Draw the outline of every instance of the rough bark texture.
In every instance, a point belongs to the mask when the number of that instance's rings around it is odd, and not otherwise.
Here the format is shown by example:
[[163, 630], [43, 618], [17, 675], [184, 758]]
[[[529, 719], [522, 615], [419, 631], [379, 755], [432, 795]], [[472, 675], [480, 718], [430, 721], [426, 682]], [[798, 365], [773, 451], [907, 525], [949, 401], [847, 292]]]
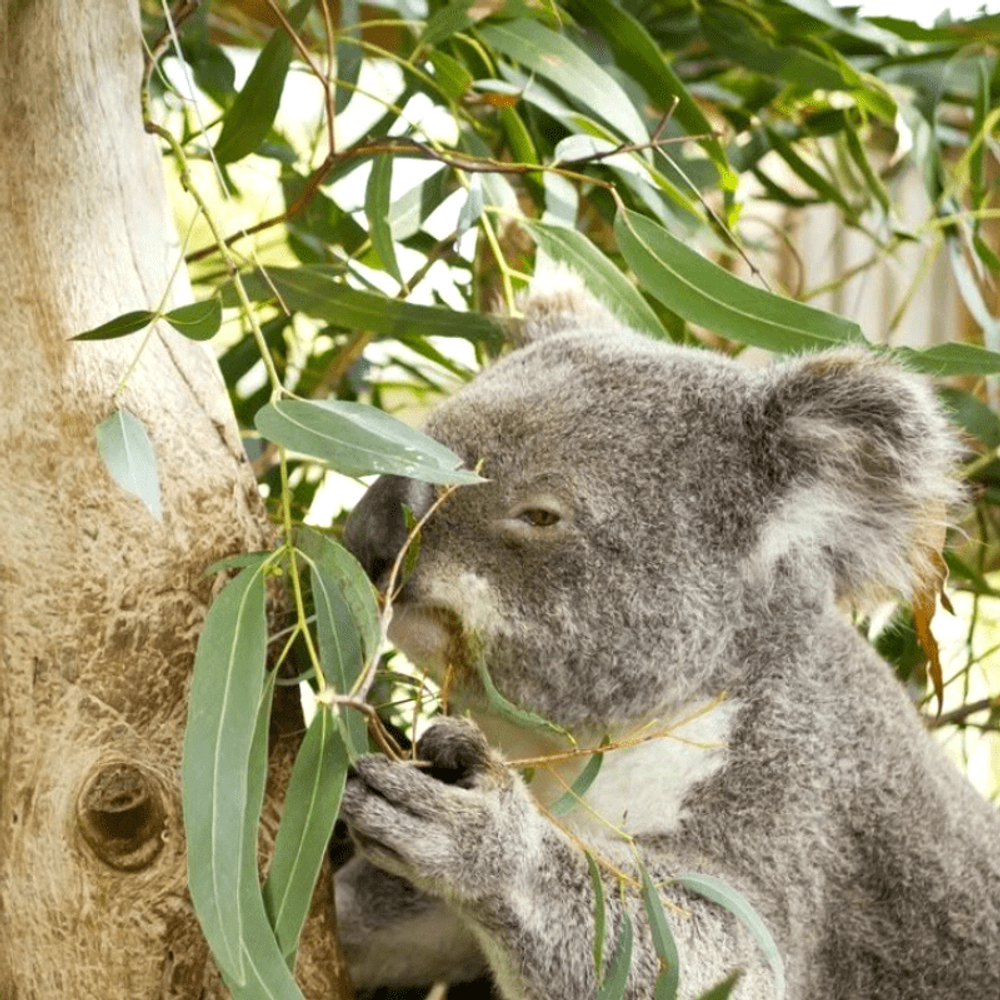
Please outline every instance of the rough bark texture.
[[[202, 572], [215, 558], [267, 545], [268, 529], [215, 363], [202, 348], [165, 329], [152, 340], [120, 401], [147, 426], [156, 452], [165, 513], [159, 522], [108, 476], [96, 450], [95, 425], [112, 411], [114, 389], [137, 351], [139, 336], [111, 342], [71, 344], [68, 338], [127, 310], [156, 307], [169, 281], [177, 255], [156, 147], [142, 129], [139, 100], [142, 53], [136, 5], [119, 1], [0, 0], [0, 456], [0, 999], [8, 1000], [100, 1000], [213, 997], [219, 989], [187, 896], [179, 778], [186, 695], [194, 648], [212, 586]], [[320, 912], [307, 934], [315, 946], [303, 960], [307, 996], [333, 996]], [[190, 297], [182, 276], [170, 294], [175, 303]]]

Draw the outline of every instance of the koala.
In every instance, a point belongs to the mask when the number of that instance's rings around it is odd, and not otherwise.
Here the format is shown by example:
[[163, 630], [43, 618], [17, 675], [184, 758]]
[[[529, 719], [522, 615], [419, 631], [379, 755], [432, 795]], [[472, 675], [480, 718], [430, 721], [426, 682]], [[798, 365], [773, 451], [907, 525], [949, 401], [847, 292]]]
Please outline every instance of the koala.
[[[933, 588], [944, 521], [960, 497], [953, 471], [960, 451], [927, 383], [884, 358], [856, 348], [814, 354], [758, 371], [711, 352], [652, 341], [626, 328], [576, 282], [533, 291], [524, 305], [524, 344], [490, 366], [431, 415], [426, 430], [485, 477], [448, 497], [424, 524], [416, 566], [395, 599], [390, 636], [416, 663], [449, 682], [450, 715], [428, 728], [416, 750], [423, 765], [364, 756], [349, 777], [342, 810], [359, 853], [336, 875], [338, 926], [357, 986], [367, 987], [467, 980], [486, 968], [506, 1000], [579, 1000], [597, 995], [596, 902], [589, 852], [603, 881], [605, 967], [628, 914], [634, 934], [626, 998], [651, 998], [660, 967], [640, 890], [638, 857], [656, 886], [679, 953], [679, 997], [696, 998], [735, 969], [743, 970], [732, 997], [748, 1000], [979, 1000], [1000, 997], [1000, 815], [956, 772], [927, 732], [901, 686], [843, 612]], [[440, 488], [388, 475], [376, 481], [349, 519], [345, 540], [374, 580], [382, 582], [406, 538], [404, 506], [419, 517], [432, 508]], [[743, 896], [768, 928], [783, 962], [782, 975], [742, 919], [674, 880], [690, 871], [714, 876]], [[552, 809], [603, 743], [602, 768], [570, 811]], [[534, 762], [525, 776], [505, 761]]]

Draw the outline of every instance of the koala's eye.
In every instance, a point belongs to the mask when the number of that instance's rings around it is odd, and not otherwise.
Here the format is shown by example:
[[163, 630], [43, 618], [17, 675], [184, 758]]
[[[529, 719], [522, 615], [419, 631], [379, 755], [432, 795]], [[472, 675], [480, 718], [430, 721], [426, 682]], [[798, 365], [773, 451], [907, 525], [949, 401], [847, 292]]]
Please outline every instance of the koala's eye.
[[561, 520], [560, 515], [553, 511], [540, 508], [530, 508], [519, 514], [519, 519], [532, 526], [541, 528], [553, 526]]

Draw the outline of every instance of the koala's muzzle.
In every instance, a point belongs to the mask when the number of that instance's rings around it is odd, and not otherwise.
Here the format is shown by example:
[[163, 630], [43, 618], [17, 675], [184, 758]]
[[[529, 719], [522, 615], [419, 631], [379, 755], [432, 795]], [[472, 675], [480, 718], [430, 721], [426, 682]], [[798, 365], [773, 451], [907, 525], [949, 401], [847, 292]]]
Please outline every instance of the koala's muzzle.
[[405, 543], [408, 533], [403, 508], [407, 506], [418, 519], [433, 503], [433, 487], [429, 484], [395, 475], [384, 475], [375, 481], [352, 512], [345, 525], [344, 542], [349, 551], [356, 557], [376, 587], [390, 571], [394, 561]]

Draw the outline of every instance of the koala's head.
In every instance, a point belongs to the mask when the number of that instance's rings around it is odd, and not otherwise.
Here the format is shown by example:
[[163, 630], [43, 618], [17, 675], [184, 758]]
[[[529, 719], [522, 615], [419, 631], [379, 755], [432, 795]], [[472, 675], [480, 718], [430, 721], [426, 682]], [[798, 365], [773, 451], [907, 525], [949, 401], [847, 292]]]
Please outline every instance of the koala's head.
[[[423, 531], [417, 564], [397, 600], [392, 636], [413, 658], [441, 672], [448, 662], [456, 669], [456, 684], [472, 703], [482, 699], [481, 665], [507, 700], [569, 727], [631, 721], [717, 690], [732, 674], [733, 639], [768, 589], [799, 590], [819, 605], [893, 591], [906, 593], [925, 575], [954, 491], [950, 474], [956, 451], [930, 391], [921, 380], [860, 350], [808, 356], [772, 370], [754, 371], [713, 353], [654, 342], [623, 327], [578, 286], [550, 294], [534, 293], [525, 305], [526, 345], [497, 362], [434, 412], [425, 429], [489, 481], [460, 489], [431, 516]], [[375, 579], [385, 572], [405, 538], [403, 504], [419, 516], [435, 501], [436, 488], [399, 477], [382, 477], [348, 521], [347, 543]]]

